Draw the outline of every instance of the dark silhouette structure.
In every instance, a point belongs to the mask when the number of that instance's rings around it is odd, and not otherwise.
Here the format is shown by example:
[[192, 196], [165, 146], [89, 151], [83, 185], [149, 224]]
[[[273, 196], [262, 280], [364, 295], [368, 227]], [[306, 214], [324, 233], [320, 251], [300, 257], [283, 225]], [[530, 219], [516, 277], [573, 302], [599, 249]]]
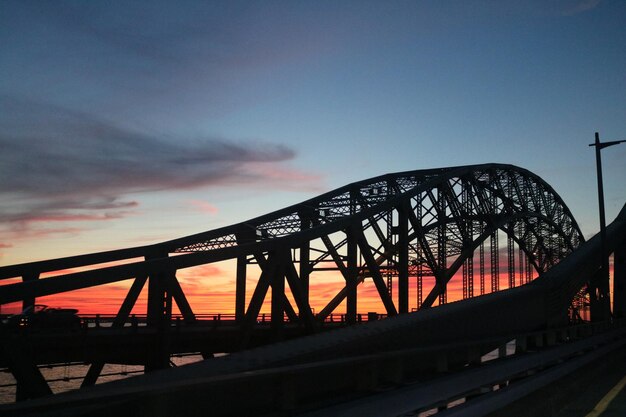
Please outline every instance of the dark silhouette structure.
[[[595, 262], [587, 262], [574, 279], [546, 274], [583, 243], [583, 237], [570, 212], [556, 192], [540, 178], [525, 169], [509, 165], [487, 164], [388, 174], [346, 186], [285, 209], [238, 224], [150, 246], [146, 246], [10, 266], [0, 267], [0, 279], [21, 277], [24, 282], [0, 286], [0, 304], [22, 301], [25, 307], [35, 304], [37, 297], [129, 279], [135, 279], [111, 326], [122, 330], [143, 287], [148, 284], [147, 330], [152, 330], [149, 342], [153, 347], [142, 354], [146, 372], [167, 367], [176, 333], [172, 331], [172, 305], [175, 301], [188, 327], [198, 321], [176, 277], [176, 270], [226, 260], [236, 260], [234, 340], [239, 348], [293, 337], [294, 325], [301, 335], [317, 333], [345, 299], [344, 323], [358, 323], [358, 285], [368, 278], [373, 281], [387, 317], [448, 303], [448, 283], [458, 278], [464, 300], [484, 295], [448, 308], [436, 308], [448, 317], [434, 331], [425, 312], [408, 315], [401, 326], [424, 326], [417, 339], [407, 336], [368, 342], [372, 349], [403, 348], [417, 344], [442, 343], [454, 339], [473, 340], [474, 355], [497, 345], [490, 335], [541, 328], [553, 323], [561, 326], [578, 318], [578, 310], [590, 303], [592, 319], [600, 316], [597, 292], [590, 277], [596, 272]], [[17, 335], [4, 341], [2, 363], [13, 371], [24, 398], [41, 396], [49, 392], [36, 368], [37, 355], [17, 354], [15, 346], [28, 343]], [[308, 302], [310, 277], [330, 271], [339, 271], [346, 284], [317, 314]], [[263, 303], [271, 291], [271, 325], [263, 340], [252, 343]], [[101, 351], [89, 360], [92, 365], [83, 385], [93, 385], [106, 362], [113, 360]], [[91, 265], [91, 270], [38, 279], [42, 273]], [[470, 311], [478, 327], [450, 325], [451, 320], [468, 320], [463, 309]], [[257, 281], [250, 300], [246, 299], [246, 283], [253, 278]], [[356, 352], [361, 344], [353, 341], [336, 351]], [[500, 322], [488, 330], [482, 325], [489, 317]], [[127, 262], [118, 266], [97, 267], [106, 262]], [[542, 284], [525, 286], [541, 274]], [[393, 326], [382, 321], [372, 326]], [[413, 287], [416, 297], [409, 297]]]

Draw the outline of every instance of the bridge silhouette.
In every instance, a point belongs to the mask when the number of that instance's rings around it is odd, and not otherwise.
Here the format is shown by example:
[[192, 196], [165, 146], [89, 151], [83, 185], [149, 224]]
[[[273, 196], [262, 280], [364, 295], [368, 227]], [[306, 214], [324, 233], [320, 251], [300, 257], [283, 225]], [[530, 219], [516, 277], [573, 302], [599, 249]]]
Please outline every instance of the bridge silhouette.
[[[124, 280], [135, 279], [110, 328], [49, 332], [4, 332], [1, 365], [11, 370], [17, 381], [18, 400], [45, 397], [51, 393], [37, 366], [44, 363], [81, 361], [92, 364], [82, 386], [93, 386], [106, 363], [144, 364], [147, 375], [99, 387], [102, 408], [112, 398], [118, 401], [126, 390], [141, 392], [140, 399], [153, 398], [168, 378], [185, 386], [176, 392], [182, 398], [207, 386], [226, 399], [251, 382], [240, 373], [274, 369], [254, 378], [281, 386], [279, 408], [291, 407], [305, 388], [292, 388], [278, 367], [310, 366], [308, 371], [290, 369], [288, 375], [316, 380], [309, 372], [348, 375], [362, 387], [380, 380], [398, 381], [410, 374], [424, 374], [476, 364], [484, 354], [515, 339], [519, 350], [582, 338], [579, 343], [596, 343], [600, 332], [618, 326], [626, 305], [623, 258], [626, 252], [625, 209], [608, 228], [606, 248], [616, 256], [612, 313], [607, 284], [599, 271], [602, 264], [599, 236], [586, 243], [574, 218], [558, 194], [536, 174], [512, 165], [488, 164], [387, 174], [351, 184], [290, 207], [238, 224], [157, 244], [23, 264], [0, 267], [0, 279], [21, 277], [22, 282], [0, 286], [0, 304], [21, 302], [26, 309], [40, 297]], [[204, 320], [196, 315], [175, 274], [182, 269], [227, 260], [236, 261], [234, 317], [230, 320]], [[309, 282], [324, 272], [342, 275], [343, 287], [316, 313], [310, 304]], [[371, 279], [384, 310], [384, 320], [358, 314], [359, 284]], [[191, 368], [155, 372], [168, 367], [171, 353], [201, 352], [206, 358], [217, 352], [232, 352], [228, 357], [208, 360]], [[133, 325], [130, 314], [146, 284], [148, 297], [145, 326]], [[84, 399], [61, 394], [59, 400], [41, 399], [41, 408], [83, 403]], [[462, 302], [448, 303], [449, 287], [460, 286]], [[40, 278], [41, 274], [88, 266], [86, 271]], [[592, 326], [585, 325], [581, 312], [589, 306]], [[272, 310], [266, 321], [260, 311], [267, 302]], [[246, 283], [257, 283], [248, 298]], [[174, 302], [182, 315], [172, 316]], [[258, 408], [270, 400], [257, 398]], [[325, 378], [326, 391], [332, 391], [332, 384]], [[205, 378], [200, 386], [190, 381]], [[366, 373], [376, 368], [375, 377]]]

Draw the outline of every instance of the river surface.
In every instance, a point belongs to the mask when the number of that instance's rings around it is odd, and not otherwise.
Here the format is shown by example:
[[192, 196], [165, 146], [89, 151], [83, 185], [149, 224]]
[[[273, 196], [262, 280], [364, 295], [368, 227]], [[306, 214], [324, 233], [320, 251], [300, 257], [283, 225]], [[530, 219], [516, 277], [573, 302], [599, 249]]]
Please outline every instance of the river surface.
[[[71, 365], [67, 366], [43, 367], [40, 369], [44, 377], [47, 381], [54, 394], [64, 392], [80, 388], [80, 385], [89, 368], [89, 365]], [[143, 373], [143, 366], [139, 365], [122, 365], [106, 364], [97, 382], [98, 384], [111, 381], [122, 379]], [[6, 371], [0, 373], [0, 404], [14, 403], [15, 399], [15, 380], [10, 372]], [[202, 355], [197, 355], [175, 356], [171, 357], [172, 363], [177, 366], [193, 363], [202, 360]], [[489, 361], [498, 358], [499, 354], [497, 349], [481, 357], [483, 362]], [[515, 342], [513, 341], [506, 344], [506, 355], [512, 355], [515, 351]], [[418, 414], [417, 417], [426, 417], [436, 414], [438, 410], [429, 410]], [[454, 401], [454, 405], [464, 402], [464, 399]], [[217, 357], [225, 354], [216, 354]]]
[[[81, 383], [90, 366], [78, 364], [77, 365], [46, 367], [39, 368], [41, 372], [48, 383], [54, 394], [64, 392], [80, 388]], [[106, 364], [100, 376], [97, 381], [98, 384], [126, 378], [143, 373], [143, 366], [139, 365], [124, 365]], [[14, 403], [15, 399], [15, 380], [12, 374], [7, 371], [0, 371], [0, 404]], [[171, 357], [171, 361], [177, 366], [193, 363], [202, 360], [201, 355], [189, 355], [180, 357], [177, 356]]]

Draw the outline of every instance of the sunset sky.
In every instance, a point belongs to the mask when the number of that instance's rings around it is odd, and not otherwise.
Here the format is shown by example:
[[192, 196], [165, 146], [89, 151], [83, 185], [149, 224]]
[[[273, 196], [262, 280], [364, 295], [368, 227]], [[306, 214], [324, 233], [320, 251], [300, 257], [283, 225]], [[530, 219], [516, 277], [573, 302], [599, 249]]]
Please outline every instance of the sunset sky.
[[[604, 141], [626, 139], [626, 2], [618, 0], [486, 1], [171, 2], [167, 1], [0, 1], [0, 265], [4, 265], [153, 243], [232, 224], [290, 205], [351, 182], [390, 172], [492, 162], [519, 165], [539, 175], [561, 195], [588, 238], [598, 231], [594, 150], [588, 146], [597, 130]], [[625, 144], [603, 150], [607, 222], [613, 219], [626, 200], [626, 148]], [[222, 277], [212, 281], [211, 298], [232, 290], [227, 266], [204, 272]], [[191, 292], [202, 285], [195, 273], [181, 279]], [[66, 303], [80, 303], [79, 293]]]

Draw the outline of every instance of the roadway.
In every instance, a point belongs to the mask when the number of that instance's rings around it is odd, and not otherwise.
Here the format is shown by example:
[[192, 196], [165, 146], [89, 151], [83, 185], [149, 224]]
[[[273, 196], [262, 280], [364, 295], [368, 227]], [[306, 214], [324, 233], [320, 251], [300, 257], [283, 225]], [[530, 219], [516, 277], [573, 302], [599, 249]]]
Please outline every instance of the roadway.
[[488, 417], [526, 417], [530, 416], [577, 417], [621, 417], [626, 416], [626, 390], [623, 385], [626, 374], [626, 346], [622, 346], [598, 360], [563, 378], [495, 412], [488, 415]]

